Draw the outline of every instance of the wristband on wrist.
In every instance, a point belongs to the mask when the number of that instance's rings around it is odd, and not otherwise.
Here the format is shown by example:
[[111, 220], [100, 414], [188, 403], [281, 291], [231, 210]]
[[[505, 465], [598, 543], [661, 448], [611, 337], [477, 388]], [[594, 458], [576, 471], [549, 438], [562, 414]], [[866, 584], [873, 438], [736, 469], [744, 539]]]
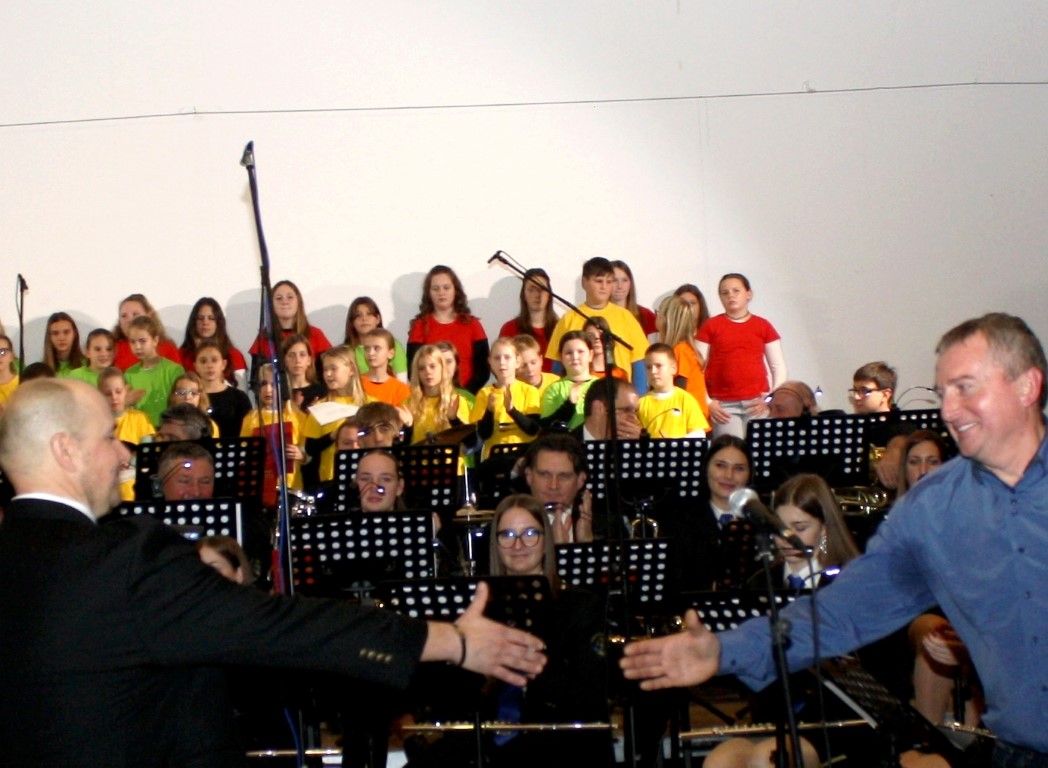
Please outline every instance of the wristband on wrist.
[[463, 667], [466, 660], [467, 652], [467, 643], [466, 636], [456, 624], [452, 624], [453, 628], [458, 635], [460, 641], [461, 651], [461, 655], [456, 665], [459, 667]]

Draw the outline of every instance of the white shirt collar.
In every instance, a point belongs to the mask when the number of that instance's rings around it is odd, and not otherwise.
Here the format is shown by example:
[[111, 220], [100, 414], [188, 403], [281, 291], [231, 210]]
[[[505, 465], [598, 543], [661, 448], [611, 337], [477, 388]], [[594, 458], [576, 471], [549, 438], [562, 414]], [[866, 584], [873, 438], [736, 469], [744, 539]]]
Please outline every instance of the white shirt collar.
[[822, 568], [817, 556], [811, 560], [810, 567], [808, 562], [804, 562], [798, 570], [791, 572], [789, 563], [784, 563], [783, 584], [787, 583], [787, 577], [793, 575], [804, 580], [804, 588], [809, 589], [817, 586], [821, 574]]
[[83, 503], [75, 500], [44, 492], [30, 492], [16, 496], [11, 500], [33, 499], [54, 502], [70, 507], [82, 513], [93, 522], [97, 522], [97, 519], [91, 510]]

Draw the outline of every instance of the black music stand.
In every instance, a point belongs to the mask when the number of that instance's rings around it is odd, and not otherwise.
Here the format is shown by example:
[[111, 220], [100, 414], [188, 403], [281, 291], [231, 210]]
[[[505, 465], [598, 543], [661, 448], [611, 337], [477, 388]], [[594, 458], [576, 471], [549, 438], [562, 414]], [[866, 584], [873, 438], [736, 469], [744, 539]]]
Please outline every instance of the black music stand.
[[823, 684], [839, 699], [873, 728], [881, 739], [886, 752], [884, 756], [888, 764], [897, 764], [899, 755], [910, 748], [939, 754], [953, 767], [989, 764], [989, 754], [981, 754], [988, 745], [985, 741], [971, 742], [971, 735], [958, 732], [956, 741], [952, 740], [913, 708], [900, 700], [865, 670], [855, 657], [843, 657], [824, 661], [820, 666]]
[[495, 621], [532, 633], [543, 638], [548, 636], [552, 594], [548, 580], [543, 576], [488, 576], [484, 577], [463, 577], [434, 580], [409, 580], [383, 583], [375, 593], [385, 607], [412, 618], [452, 622], [468, 608], [478, 584], [483, 581], [489, 585], [489, 600], [484, 614]]
[[243, 546], [245, 542], [244, 518], [240, 500], [228, 498], [212, 498], [212, 499], [172, 501], [156, 500], [123, 502], [113, 510], [113, 518], [148, 514], [173, 527], [186, 538], [194, 541], [209, 536], [221, 535], [233, 537]]
[[[399, 462], [402, 476], [405, 482], [405, 500], [409, 508], [437, 511], [443, 519], [459, 507], [459, 477], [458, 473], [460, 449], [457, 445], [398, 445], [388, 449]], [[373, 448], [337, 452], [335, 456], [335, 475], [336, 489], [334, 507], [336, 513], [345, 514], [359, 506], [359, 497], [353, 480], [360, 458]]]
[[[260, 504], [265, 462], [265, 440], [260, 437], [239, 437], [190, 441], [203, 447], [212, 455], [215, 472], [215, 496], [257, 500]], [[135, 498], [142, 501], [153, 499], [153, 478], [157, 475], [160, 456], [172, 443], [168, 442], [140, 443], [135, 454]]]
[[[767, 616], [770, 603], [767, 593], [755, 591], [742, 590], [738, 591], [718, 591], [681, 593], [680, 609], [695, 609], [709, 629], [715, 633], [734, 629], [749, 619]], [[775, 593], [776, 604], [781, 608], [792, 602], [797, 596], [793, 591], [780, 591]]]
[[517, 443], [513, 444], [499, 444], [492, 447], [488, 459], [479, 463], [474, 473], [476, 480], [476, 505], [482, 509], [494, 509], [502, 498], [514, 492], [512, 472], [518, 461], [527, 451], [529, 443]]
[[804, 417], [792, 419], [752, 419], [747, 426], [747, 441], [755, 458], [750, 484], [759, 491], [772, 491], [791, 476], [802, 473], [812, 473], [821, 476], [832, 486], [864, 485], [868, 466], [865, 424], [862, 419], [853, 415]]
[[[646, 439], [612, 441], [618, 451], [619, 482], [636, 482], [655, 481], [674, 485], [682, 499], [694, 499], [699, 497], [701, 472], [708, 450], [707, 441], [687, 439]], [[593, 494], [594, 502], [604, 501], [608, 493], [609, 482], [605, 462], [608, 441], [587, 441], [583, 443], [589, 470], [587, 484]]]
[[621, 571], [629, 581], [630, 607], [634, 609], [652, 608], [666, 599], [671, 571], [669, 556], [669, 542], [665, 540], [649, 539], [626, 542], [624, 557], [618, 543], [609, 541], [583, 544], [564, 544], [556, 546], [557, 569], [562, 581], [568, 585], [596, 591], [617, 592], [621, 587], [611, 582], [611, 574], [620, 571], [616, 564], [620, 559], [624, 561]]
[[410, 578], [431, 578], [435, 573], [433, 520], [430, 512], [362, 513], [293, 518], [290, 522], [291, 574], [296, 592], [313, 595], [338, 596], [353, 594], [365, 596], [383, 581]]
[[[543, 576], [502, 576], [498, 577], [474, 577], [421, 581], [407, 581], [383, 584], [376, 593], [384, 607], [413, 618], [426, 620], [453, 621], [466, 610], [480, 581], [487, 582], [489, 589], [489, 598], [484, 615], [506, 625], [524, 630], [543, 638], [549, 637], [552, 608], [552, 593], [548, 580]], [[474, 698], [472, 706], [472, 728], [477, 766], [484, 766], [485, 745], [483, 735], [486, 730], [493, 730], [483, 723], [479, 698]], [[462, 725], [439, 723], [428, 728], [440, 732], [462, 731]], [[460, 684], [458, 688], [463, 688], [461, 677], [454, 677]], [[449, 670], [461, 674], [462, 670]]]

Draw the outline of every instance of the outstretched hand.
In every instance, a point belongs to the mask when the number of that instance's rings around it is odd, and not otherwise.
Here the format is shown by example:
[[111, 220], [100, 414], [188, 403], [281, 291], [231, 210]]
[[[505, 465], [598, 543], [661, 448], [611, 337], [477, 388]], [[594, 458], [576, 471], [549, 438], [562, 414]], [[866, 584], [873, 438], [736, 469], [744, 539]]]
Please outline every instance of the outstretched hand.
[[694, 610], [688, 610], [685, 615], [685, 630], [678, 634], [630, 643], [626, 647], [620, 665], [627, 679], [640, 680], [640, 686], [644, 691], [675, 687], [685, 687], [702, 683], [717, 674], [720, 654], [720, 643], [716, 636], [705, 627]]
[[489, 586], [482, 581], [477, 587], [474, 597], [468, 608], [454, 624], [466, 639], [466, 656], [462, 666], [469, 670], [493, 677], [513, 685], [525, 686], [529, 680], [541, 672], [546, 663], [545, 646], [542, 640], [528, 633], [511, 628], [486, 618], [483, 613], [489, 598]]

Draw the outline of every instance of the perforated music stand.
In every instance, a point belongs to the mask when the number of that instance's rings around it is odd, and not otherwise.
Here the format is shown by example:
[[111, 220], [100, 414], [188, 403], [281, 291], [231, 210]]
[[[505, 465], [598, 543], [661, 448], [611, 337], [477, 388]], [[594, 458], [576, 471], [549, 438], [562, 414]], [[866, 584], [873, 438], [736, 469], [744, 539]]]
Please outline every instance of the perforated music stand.
[[477, 479], [476, 483], [477, 507], [484, 509], [493, 509], [501, 499], [513, 493], [512, 482], [512, 471], [518, 460], [528, 450], [528, 443], [517, 443], [513, 444], [500, 444], [492, 446], [488, 459], [480, 463], [473, 474]]
[[[769, 607], [769, 596], [763, 592], [747, 590], [688, 592], [681, 594], [681, 609], [692, 608], [698, 612], [702, 620], [711, 631], [718, 632], [730, 630], [751, 619], [768, 615]], [[782, 609], [796, 598], [796, 593], [781, 591], [775, 593], [776, 604]]]
[[[694, 499], [699, 497], [700, 479], [708, 448], [706, 440], [680, 439], [639, 439], [613, 441], [618, 454], [619, 481], [625, 483], [631, 482], [656, 481], [674, 484], [681, 499]], [[606, 462], [608, 441], [585, 441], [583, 444], [589, 469], [587, 484], [596, 502], [603, 502], [608, 493], [609, 480]]]
[[717, 577], [717, 583], [723, 589], [744, 589], [747, 583], [760, 569], [757, 559], [760, 541], [759, 537], [768, 535], [759, 531], [750, 521], [743, 519], [735, 519], [720, 529], [720, 551], [722, 568]]
[[381, 585], [376, 593], [384, 606], [409, 617], [428, 620], [453, 621], [464, 612], [473, 598], [477, 585], [482, 581], [489, 585], [489, 598], [485, 612], [487, 617], [511, 627], [517, 628], [544, 638], [549, 636], [552, 596], [550, 585], [545, 576], [486, 576], [391, 582]]
[[244, 546], [244, 535], [243, 514], [240, 500], [227, 498], [214, 498], [203, 500], [166, 501], [162, 500], [124, 502], [113, 510], [114, 517], [125, 517], [144, 514], [150, 515], [173, 527], [187, 538], [194, 540], [208, 536], [222, 535], [233, 537]]
[[[473, 577], [394, 583], [388, 583], [380, 587], [377, 596], [385, 607], [413, 618], [428, 620], [453, 621], [466, 610], [480, 581], [486, 582], [489, 587], [489, 597], [484, 614], [490, 619], [531, 633], [548, 640], [553, 605], [550, 584], [544, 576], [504, 576], [500, 577]], [[481, 721], [481, 707], [479, 699], [472, 707], [472, 728], [477, 766], [485, 766], [483, 733], [488, 729]], [[452, 732], [462, 730], [462, 725], [439, 723], [430, 727], [433, 732]], [[472, 685], [457, 676], [454, 680], [464, 686]]]
[[[405, 501], [411, 509], [429, 509], [443, 514], [459, 508], [458, 473], [460, 451], [458, 445], [421, 445], [396, 445], [389, 449], [400, 464], [402, 476], [405, 482]], [[353, 480], [360, 458], [372, 449], [359, 449], [348, 451], [338, 451], [335, 456], [335, 512], [343, 514], [359, 506], [359, 498]]]
[[[190, 441], [203, 447], [212, 455], [215, 472], [215, 496], [262, 500], [261, 496], [265, 462], [265, 440], [260, 437], [239, 437]], [[145, 501], [153, 498], [152, 479], [157, 475], [160, 457], [172, 443], [167, 442], [141, 443], [137, 448], [135, 461], [136, 469], [134, 489], [136, 499]]]
[[747, 423], [747, 438], [754, 460], [751, 483], [758, 491], [773, 490], [791, 476], [802, 473], [813, 473], [822, 477], [832, 486], [864, 485], [867, 474], [867, 447], [865, 421], [853, 415], [792, 418], [788, 419], [754, 419]]
[[[629, 581], [629, 595], [632, 606], [638, 608], [648, 608], [660, 603], [665, 599], [671, 572], [669, 561], [670, 546], [668, 541], [659, 539], [629, 541], [625, 543], [624, 573]], [[610, 575], [619, 571], [618, 562], [621, 557], [619, 544], [611, 541], [593, 543], [557, 545], [556, 552], [558, 573], [565, 584], [597, 591], [618, 590]]]
[[917, 429], [934, 431], [946, 439], [951, 439], [943, 421], [942, 421], [940, 409], [917, 409], [913, 410], [900, 410], [889, 413], [882, 413], [866, 415], [869, 420], [881, 423], [887, 423], [894, 420], [907, 425], [911, 425]]
[[986, 763], [966, 761], [961, 743], [956, 744], [913, 708], [900, 700], [864, 669], [855, 657], [842, 657], [823, 661], [820, 666], [823, 684], [839, 699], [872, 727], [884, 741], [890, 758], [897, 759], [901, 752], [914, 748], [939, 754], [952, 766], [965, 766]]
[[337, 595], [364, 591], [382, 581], [410, 578], [431, 578], [435, 573], [435, 562], [433, 522], [430, 512], [402, 512], [394, 513], [343, 514], [293, 518], [290, 522], [291, 573], [295, 589], [305, 594]]

